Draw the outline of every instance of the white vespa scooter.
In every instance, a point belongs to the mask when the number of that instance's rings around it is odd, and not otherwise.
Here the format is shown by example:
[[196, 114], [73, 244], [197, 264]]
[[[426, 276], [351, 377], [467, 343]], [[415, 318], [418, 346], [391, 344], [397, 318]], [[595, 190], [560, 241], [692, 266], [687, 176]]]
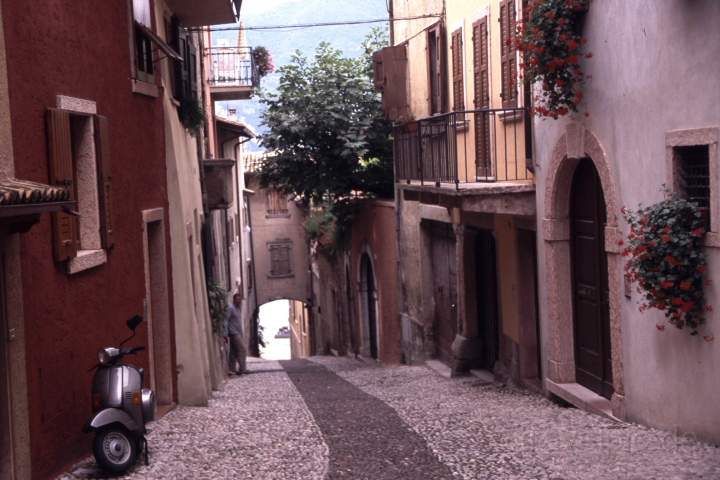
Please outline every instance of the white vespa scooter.
[[85, 426], [84, 432], [95, 432], [93, 448], [95, 459], [100, 467], [115, 474], [124, 473], [135, 463], [140, 453], [144, 450], [146, 465], [148, 460], [145, 424], [154, 419], [155, 405], [155, 396], [151, 389], [142, 387], [145, 373], [142, 368], [138, 368], [122, 363], [123, 357], [142, 351], [145, 347], [122, 347], [126, 342], [134, 337], [137, 327], [143, 320], [141, 316], [135, 316], [127, 321], [127, 326], [134, 332], [117, 347], [108, 347], [98, 351], [98, 364], [92, 369], [97, 369], [94, 375], [92, 386], [92, 400], [93, 416]]

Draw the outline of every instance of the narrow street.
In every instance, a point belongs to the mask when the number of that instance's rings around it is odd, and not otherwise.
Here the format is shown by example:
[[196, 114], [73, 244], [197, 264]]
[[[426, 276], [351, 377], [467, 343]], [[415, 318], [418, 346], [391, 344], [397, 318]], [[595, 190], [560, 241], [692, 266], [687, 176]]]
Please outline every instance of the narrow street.
[[[572, 408], [562, 408], [539, 396], [499, 384], [487, 384], [473, 377], [448, 380], [424, 366], [383, 368], [347, 358], [314, 357], [309, 360], [273, 361], [250, 359], [250, 375], [232, 377], [206, 408], [179, 407], [150, 426], [151, 466], [138, 465], [127, 479], [340, 479], [662, 479], [716, 479], [720, 477], [720, 449], [651, 428], [613, 421]], [[92, 460], [61, 479], [93, 478]]]

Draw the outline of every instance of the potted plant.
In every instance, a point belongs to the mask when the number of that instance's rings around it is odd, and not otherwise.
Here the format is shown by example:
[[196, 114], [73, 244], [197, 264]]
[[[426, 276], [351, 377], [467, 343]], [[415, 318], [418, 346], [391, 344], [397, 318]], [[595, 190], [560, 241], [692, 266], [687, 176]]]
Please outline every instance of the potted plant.
[[253, 60], [258, 72], [258, 74], [261, 78], [273, 72], [274, 72], [275, 68], [272, 56], [265, 46], [259, 46], [254, 48], [252, 52]]
[[[629, 258], [625, 267], [625, 275], [628, 281], [635, 282], [643, 299], [640, 305], [641, 312], [652, 307], [663, 311], [667, 321], [679, 329], [689, 327], [691, 335], [697, 335], [699, 326], [704, 322], [704, 314], [711, 310], [704, 297], [704, 276], [707, 267], [702, 240], [706, 232], [706, 213], [695, 204], [667, 193], [665, 199], [655, 204], [640, 208], [635, 212], [623, 208], [623, 213], [630, 227], [627, 245], [622, 254]], [[664, 325], [658, 324], [658, 330], [664, 330]]]
[[527, 6], [524, 17], [525, 21], [519, 25], [515, 40], [518, 48], [523, 54], [521, 66], [524, 78], [533, 83], [538, 82], [540, 86], [540, 94], [536, 96], [533, 111], [540, 116], [557, 118], [577, 109], [582, 100], [582, 85], [586, 78], [579, 63], [583, 57], [590, 58], [591, 53], [582, 53], [587, 40], [580, 33], [582, 17], [589, 7], [590, 0], [531, 0]]

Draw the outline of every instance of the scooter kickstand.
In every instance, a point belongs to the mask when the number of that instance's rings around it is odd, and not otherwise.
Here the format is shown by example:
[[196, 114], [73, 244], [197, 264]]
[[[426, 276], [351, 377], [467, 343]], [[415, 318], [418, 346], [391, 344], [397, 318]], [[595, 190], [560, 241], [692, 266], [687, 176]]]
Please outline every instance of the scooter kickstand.
[[144, 436], [143, 438], [144, 448], [145, 465], [148, 466], [149, 466], [149, 460], [148, 445], [147, 440]]

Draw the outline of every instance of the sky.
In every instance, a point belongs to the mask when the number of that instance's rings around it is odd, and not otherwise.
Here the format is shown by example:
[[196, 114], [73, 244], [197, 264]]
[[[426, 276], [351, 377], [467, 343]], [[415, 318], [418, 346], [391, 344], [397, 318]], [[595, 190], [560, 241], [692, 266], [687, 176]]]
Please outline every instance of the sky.
[[[388, 18], [387, 0], [243, 0], [240, 19], [247, 26], [281, 25], [367, 19]], [[247, 36], [250, 46], [265, 46], [271, 53], [276, 68], [288, 63], [293, 52], [298, 49], [310, 57], [320, 42], [325, 41], [342, 50], [345, 55], [355, 57], [361, 53], [361, 43], [368, 32], [375, 26], [380, 26], [384, 24], [367, 24], [361, 25], [321, 27], [280, 31], [248, 31]], [[255, 100], [232, 102], [218, 102], [216, 108], [217, 114], [227, 111], [228, 106], [234, 106], [240, 119], [245, 121], [261, 133], [263, 129], [260, 123], [261, 105]], [[235, 43], [237, 36], [237, 31], [227, 31], [213, 33], [213, 41], [223, 38]], [[272, 74], [262, 79], [262, 88], [271, 89], [278, 84], [278, 74]]]

